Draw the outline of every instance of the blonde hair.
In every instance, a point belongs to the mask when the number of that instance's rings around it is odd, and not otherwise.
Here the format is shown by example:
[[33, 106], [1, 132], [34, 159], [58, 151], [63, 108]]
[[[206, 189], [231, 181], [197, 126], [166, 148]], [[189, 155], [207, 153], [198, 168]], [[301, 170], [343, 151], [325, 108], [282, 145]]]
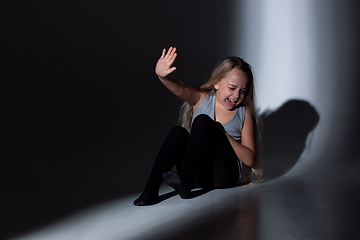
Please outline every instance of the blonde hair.
[[[252, 70], [250, 65], [240, 58], [231, 56], [223, 59], [220, 64], [216, 67], [212, 73], [210, 78], [206, 82], [199, 86], [195, 88], [206, 92], [211, 95], [215, 94], [216, 90], [215, 91], [214, 83], [224, 78], [232, 69], [237, 68], [242, 71], [247, 75], [249, 83], [247, 94], [245, 98], [241, 103], [241, 105], [247, 107], [250, 111], [255, 121], [254, 128], [256, 143], [256, 147], [255, 158], [253, 163], [251, 167], [243, 164], [243, 174], [240, 180], [240, 185], [246, 184], [255, 183], [261, 180], [262, 174], [262, 168], [259, 156], [260, 139], [258, 127], [258, 118], [255, 104], [254, 100], [255, 96], [254, 81]], [[193, 108], [191, 104], [184, 102], [180, 109], [180, 113], [179, 124], [183, 127], [190, 131], [191, 125], [191, 120], [193, 112]]]

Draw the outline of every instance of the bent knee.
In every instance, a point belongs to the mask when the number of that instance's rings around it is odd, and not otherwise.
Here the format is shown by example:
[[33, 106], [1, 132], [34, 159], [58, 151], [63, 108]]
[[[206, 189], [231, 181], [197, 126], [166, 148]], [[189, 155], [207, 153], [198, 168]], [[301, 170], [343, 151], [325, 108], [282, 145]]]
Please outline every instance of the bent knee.
[[211, 119], [211, 117], [205, 114], [201, 114], [197, 116], [193, 121], [192, 126], [197, 125], [203, 126], [205, 124], [209, 123], [213, 123], [213, 119]]
[[176, 134], [183, 135], [183, 134], [187, 135], [189, 133], [188, 130], [187, 130], [184, 128], [180, 126], [176, 126], [172, 128], [171, 132]]
[[177, 139], [175, 138], [188, 138], [189, 132], [184, 128], [180, 126], [176, 126], [174, 127], [173, 127], [169, 134], [169, 137]]

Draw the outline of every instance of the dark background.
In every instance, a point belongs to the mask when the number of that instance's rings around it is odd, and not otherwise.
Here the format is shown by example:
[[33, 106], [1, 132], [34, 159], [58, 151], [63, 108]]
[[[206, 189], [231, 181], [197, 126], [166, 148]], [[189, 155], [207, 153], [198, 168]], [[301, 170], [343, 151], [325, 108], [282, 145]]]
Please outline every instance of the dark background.
[[44, 226], [85, 208], [132, 193], [141, 191], [158, 150], [167, 133], [177, 122], [180, 101], [164, 88], [155, 75], [154, 68], [163, 48], [174, 46], [178, 47], [178, 58], [175, 65], [178, 69], [174, 74], [192, 87], [206, 80], [220, 59], [229, 54], [232, 22], [230, 1], [106, 1], [88, 0], [84, 1], [20, 1], [3, 4], [1, 11], [1, 101], [1, 227], [0, 238], [21, 234]]

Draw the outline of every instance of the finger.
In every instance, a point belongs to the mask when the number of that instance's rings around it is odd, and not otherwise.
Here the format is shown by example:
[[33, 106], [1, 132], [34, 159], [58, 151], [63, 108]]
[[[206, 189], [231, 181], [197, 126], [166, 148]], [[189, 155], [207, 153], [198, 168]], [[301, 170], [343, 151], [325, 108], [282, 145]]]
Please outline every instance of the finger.
[[176, 48], [174, 47], [170, 47], [168, 51], [168, 52], [167, 56], [170, 61], [176, 51]]
[[176, 57], [177, 57], [177, 53], [174, 53], [174, 54], [171, 59], [173, 61], [175, 61]]
[[173, 67], [168, 70], [169, 74], [176, 70], [176, 67]]
[[165, 48], [162, 50], [162, 54], [160, 58], [164, 58], [165, 56], [166, 49]]
[[169, 58], [172, 50], [172, 47], [170, 47], [165, 56], [165, 58]]
[[176, 48], [175, 47], [173, 48], [172, 49], [169, 56], [169, 60], [172, 61], [174, 60], [174, 57], [176, 53]]

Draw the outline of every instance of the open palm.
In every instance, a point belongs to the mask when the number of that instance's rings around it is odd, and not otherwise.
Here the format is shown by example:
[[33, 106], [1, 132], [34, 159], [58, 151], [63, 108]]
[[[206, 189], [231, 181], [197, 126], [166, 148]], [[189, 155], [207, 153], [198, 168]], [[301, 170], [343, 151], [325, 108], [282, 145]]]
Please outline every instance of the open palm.
[[165, 77], [171, 73], [176, 70], [176, 67], [172, 67], [172, 65], [175, 60], [177, 55], [176, 50], [176, 48], [170, 47], [166, 54], [166, 49], [163, 49], [162, 54], [156, 65], [155, 71], [158, 76], [161, 77]]

